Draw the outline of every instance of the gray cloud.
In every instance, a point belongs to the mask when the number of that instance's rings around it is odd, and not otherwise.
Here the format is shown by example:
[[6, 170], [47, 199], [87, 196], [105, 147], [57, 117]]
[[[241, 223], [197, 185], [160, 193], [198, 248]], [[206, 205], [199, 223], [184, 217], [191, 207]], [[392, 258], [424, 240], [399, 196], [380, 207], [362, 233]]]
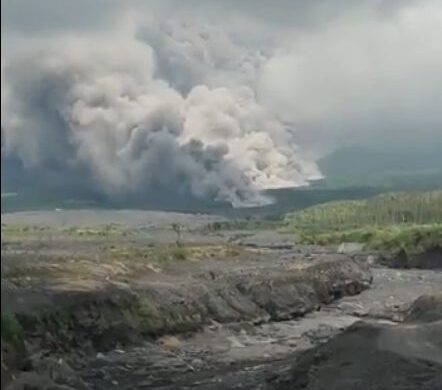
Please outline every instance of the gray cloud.
[[88, 31], [109, 28], [118, 5], [118, 0], [95, 0], [91, 1], [85, 0], [72, 1], [68, 0], [46, 0], [42, 1], [22, 0], [6, 0], [1, 2], [1, 23], [3, 31], [12, 32], [20, 32], [25, 34], [46, 33], [74, 30], [79, 31]]
[[379, 142], [442, 142], [442, 119], [438, 105], [441, 99], [442, 65], [441, 44], [442, 8], [437, 0], [412, 1], [361, 0], [305, 1], [298, 0], [188, 1], [45, 0], [41, 1], [7, 0], [2, 3], [2, 153], [18, 156], [30, 170], [56, 169], [74, 176], [81, 174], [94, 188], [110, 194], [141, 193], [159, 186], [231, 202], [236, 205], [254, 204], [266, 201], [258, 194], [261, 189], [300, 185], [320, 176], [312, 156], [343, 142], [356, 144]]
[[406, 5], [419, 2], [419, 0], [360, 0], [356, 2], [352, 0], [330, 0], [325, 2], [321, 0], [226, 0], [222, 1], [212, 0], [127, 0], [123, 2], [118, 0], [45, 0], [37, 2], [33, 0], [3, 0], [2, 5], [2, 26], [6, 29], [13, 29], [27, 32], [74, 29], [87, 30], [103, 28], [114, 22], [124, 9], [133, 8], [138, 13], [148, 14], [153, 13], [162, 17], [177, 16], [191, 18], [218, 18], [222, 16], [228, 16], [231, 20], [236, 16], [241, 18], [259, 20], [277, 27], [282, 26], [301, 28], [307, 28], [312, 27], [319, 28], [328, 22], [347, 14], [369, 11], [381, 17], [390, 16]]
[[442, 140], [442, 115], [439, 105], [442, 94], [442, 46], [439, 41], [442, 34], [442, 3], [422, 0], [418, 5], [403, 8], [391, 18], [377, 18], [363, 14], [357, 17], [339, 19], [322, 30], [294, 35], [286, 48], [271, 58], [262, 69], [260, 81], [260, 96], [269, 106], [288, 120], [296, 121], [304, 133], [304, 137], [315, 144], [318, 140], [324, 143], [345, 139], [349, 142], [363, 143], [378, 140], [382, 142], [409, 142]]
[[306, 180], [320, 176], [315, 164], [297, 151], [293, 134], [266, 109], [256, 102], [253, 91], [247, 86], [234, 84], [230, 88], [207, 85], [194, 86], [185, 97], [157, 75], [154, 49], [124, 30], [91, 39], [71, 37], [36, 39], [18, 46], [14, 52], [9, 52], [3, 67], [4, 86], [2, 104], [2, 123], [4, 130], [4, 153], [18, 156], [29, 169], [58, 169], [69, 173], [87, 170], [95, 189], [101, 189], [108, 194], [137, 193], [150, 190], [157, 185], [190, 192], [196, 196], [228, 201], [237, 206], [260, 204], [267, 201], [258, 192], [263, 189], [305, 184]]

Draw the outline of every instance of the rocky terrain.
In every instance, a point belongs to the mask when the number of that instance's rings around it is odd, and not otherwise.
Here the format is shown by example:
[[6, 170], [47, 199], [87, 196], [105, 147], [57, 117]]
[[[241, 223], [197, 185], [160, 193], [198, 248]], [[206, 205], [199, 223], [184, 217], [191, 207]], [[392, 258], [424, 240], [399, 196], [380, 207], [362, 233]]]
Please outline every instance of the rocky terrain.
[[387, 324], [367, 322], [358, 322], [326, 343], [303, 354], [294, 360], [288, 375], [277, 377], [272, 387], [276, 389], [358, 389], [441, 389], [442, 382], [442, 294], [434, 296], [424, 296], [415, 301], [409, 310], [403, 322], [399, 324]]
[[[385, 268], [372, 261], [374, 255], [361, 253], [339, 254], [336, 250], [295, 244], [291, 235], [271, 229], [255, 231], [212, 230], [207, 227], [224, 219], [212, 216], [143, 212], [56, 211], [5, 214], [2, 220], [2, 388], [13, 389], [253, 389], [439, 389], [441, 384], [442, 361], [441, 306], [442, 274], [440, 270]], [[4, 337], [4, 323], [12, 330]]]

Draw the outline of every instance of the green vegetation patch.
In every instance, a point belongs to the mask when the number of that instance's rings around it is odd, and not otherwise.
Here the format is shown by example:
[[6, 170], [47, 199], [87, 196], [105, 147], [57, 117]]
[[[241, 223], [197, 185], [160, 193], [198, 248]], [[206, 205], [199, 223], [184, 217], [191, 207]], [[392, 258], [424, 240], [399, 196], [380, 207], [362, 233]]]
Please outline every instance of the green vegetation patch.
[[312, 207], [286, 216], [286, 222], [290, 230], [294, 232], [301, 241], [308, 243], [323, 244], [330, 244], [346, 242], [356, 242], [363, 243], [370, 248], [395, 250], [400, 249], [417, 253], [438, 246], [442, 246], [442, 191], [394, 193], [379, 195], [366, 200], [333, 202]]
[[432, 225], [390, 226], [388, 227], [368, 227], [327, 233], [313, 234], [301, 234], [300, 238], [303, 242], [322, 245], [335, 244], [346, 242], [355, 242], [365, 244], [365, 248], [374, 249], [395, 251], [402, 250], [408, 253], [421, 253], [438, 246], [442, 246], [442, 224], [434, 224]]
[[332, 202], [317, 206], [311, 207], [301, 211], [287, 215], [286, 222], [292, 230], [315, 234], [326, 233], [332, 231], [343, 231], [371, 226], [379, 227], [397, 225], [412, 225], [442, 223], [442, 191], [432, 191], [419, 193], [394, 193], [379, 195], [365, 200]]

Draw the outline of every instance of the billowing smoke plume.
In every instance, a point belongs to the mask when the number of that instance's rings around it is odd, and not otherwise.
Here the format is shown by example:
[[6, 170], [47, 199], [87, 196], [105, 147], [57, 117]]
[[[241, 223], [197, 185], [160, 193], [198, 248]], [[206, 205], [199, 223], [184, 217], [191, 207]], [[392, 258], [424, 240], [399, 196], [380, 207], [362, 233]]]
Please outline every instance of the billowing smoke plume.
[[166, 54], [152, 48], [146, 32], [136, 39], [133, 33], [120, 33], [113, 36], [80, 38], [62, 37], [58, 39], [34, 41], [9, 54], [2, 62], [3, 89], [2, 94], [2, 154], [18, 156], [28, 170], [39, 172], [55, 171], [75, 182], [80, 177], [86, 186], [110, 195], [140, 194], [161, 188], [229, 202], [236, 206], [261, 204], [269, 201], [259, 194], [262, 189], [302, 185], [308, 180], [320, 177], [316, 165], [301, 154], [295, 143], [295, 134], [256, 101], [252, 83], [242, 80], [241, 71], [237, 77], [226, 75], [234, 72], [228, 66], [217, 66], [206, 47], [190, 42], [191, 52], [197, 59], [186, 58], [178, 38], [160, 47], [170, 49]]
[[2, 156], [19, 159], [31, 176], [52, 184], [61, 181], [112, 196], [131, 194], [140, 196], [162, 190], [227, 201], [237, 206], [267, 202], [260, 194], [261, 189], [301, 185], [320, 176], [312, 157], [316, 158], [341, 145], [392, 146], [442, 144], [441, 84], [442, 80], [442, 8], [440, 0], [328, 0], [240, 0], [185, 0], [40, 0], [4, 0], [2, 4], [2, 92]]

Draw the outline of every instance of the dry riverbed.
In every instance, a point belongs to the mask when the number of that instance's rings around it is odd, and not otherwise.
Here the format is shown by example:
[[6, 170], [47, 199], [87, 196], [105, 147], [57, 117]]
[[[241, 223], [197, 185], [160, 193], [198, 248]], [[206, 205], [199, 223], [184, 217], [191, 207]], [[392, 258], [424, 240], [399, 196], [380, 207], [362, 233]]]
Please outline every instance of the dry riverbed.
[[[218, 217], [154, 212], [86, 211], [33, 212], [2, 215], [2, 329], [4, 316], [17, 319], [22, 329], [18, 343], [4, 342], [2, 333], [2, 389], [177, 389], [181, 388], [216, 389], [303, 388], [320, 389], [333, 378], [325, 372], [321, 383], [312, 381], [310, 368], [319, 362], [309, 360], [309, 353], [343, 337], [343, 345], [347, 345], [347, 332], [356, 329], [362, 348], [368, 347], [364, 340], [377, 329], [376, 338], [382, 339], [392, 329], [400, 329], [413, 302], [422, 295], [437, 295], [441, 291], [442, 273], [431, 270], [397, 270], [369, 266], [366, 255], [352, 257], [322, 248], [297, 246], [290, 235], [272, 230], [248, 231], [213, 231], [207, 227], [224, 220]], [[429, 363], [431, 367], [421, 372], [427, 389], [437, 383], [438, 355], [439, 319], [436, 315], [416, 338], [431, 346], [393, 353]], [[346, 387], [341, 382], [342, 389], [365, 389], [370, 387]], [[427, 341], [427, 333], [436, 337]], [[335, 367], [336, 375], [342, 367]]]

